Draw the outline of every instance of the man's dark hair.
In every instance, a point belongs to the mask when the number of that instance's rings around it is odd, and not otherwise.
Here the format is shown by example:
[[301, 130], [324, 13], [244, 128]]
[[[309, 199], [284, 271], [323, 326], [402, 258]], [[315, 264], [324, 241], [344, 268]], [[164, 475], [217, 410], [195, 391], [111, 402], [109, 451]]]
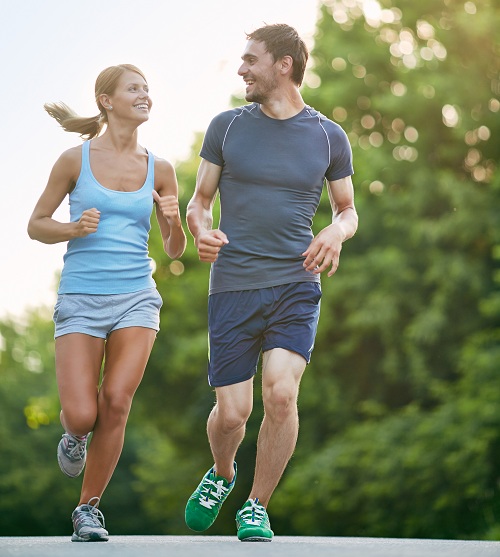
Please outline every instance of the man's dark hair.
[[294, 28], [285, 24], [271, 24], [260, 28], [247, 35], [247, 39], [265, 43], [266, 49], [272, 56], [274, 63], [285, 56], [289, 56], [293, 59], [292, 79], [299, 87], [302, 83], [308, 56], [308, 52], [307, 47]]

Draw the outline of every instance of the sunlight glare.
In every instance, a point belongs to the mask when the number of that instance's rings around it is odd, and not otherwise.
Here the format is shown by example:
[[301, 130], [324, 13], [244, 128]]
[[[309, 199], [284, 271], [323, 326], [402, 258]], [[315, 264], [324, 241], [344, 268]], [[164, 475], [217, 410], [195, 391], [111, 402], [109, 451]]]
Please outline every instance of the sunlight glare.
[[453, 105], [445, 104], [442, 109], [443, 123], [448, 127], [456, 127], [459, 122], [459, 114], [456, 108]]

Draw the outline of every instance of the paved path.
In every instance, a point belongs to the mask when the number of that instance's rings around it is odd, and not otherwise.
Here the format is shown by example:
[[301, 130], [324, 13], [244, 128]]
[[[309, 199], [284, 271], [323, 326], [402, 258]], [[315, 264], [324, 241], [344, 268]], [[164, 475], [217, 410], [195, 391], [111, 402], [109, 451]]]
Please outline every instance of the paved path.
[[273, 557], [442, 557], [500, 557], [500, 542], [369, 538], [299, 537], [276, 536], [272, 543], [241, 543], [234, 537], [204, 536], [112, 536], [109, 542], [95, 543], [71, 543], [69, 537], [0, 537], [0, 557], [149, 557], [240, 557], [244, 556]]

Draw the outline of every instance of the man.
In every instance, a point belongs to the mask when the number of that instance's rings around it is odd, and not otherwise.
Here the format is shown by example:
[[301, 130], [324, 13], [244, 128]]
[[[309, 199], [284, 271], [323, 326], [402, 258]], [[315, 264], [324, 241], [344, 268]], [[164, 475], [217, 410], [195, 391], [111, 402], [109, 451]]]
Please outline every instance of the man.
[[[304, 103], [299, 91], [308, 57], [307, 48], [294, 29], [283, 24], [265, 26], [249, 34], [238, 73], [245, 80], [248, 105], [221, 113], [210, 123], [202, 148], [196, 188], [187, 210], [187, 221], [201, 260], [212, 264], [209, 293], [209, 384], [216, 389], [216, 403], [208, 419], [207, 430], [214, 463], [188, 501], [185, 514], [187, 526], [196, 531], [204, 531], [213, 524], [222, 504], [233, 488], [237, 474], [235, 457], [253, 406], [253, 380], [261, 352], [264, 417], [258, 438], [254, 481], [249, 497], [235, 517], [240, 541], [271, 541], [273, 536], [266, 508], [294, 450], [298, 433], [297, 397], [301, 378], [312, 352], [320, 308], [320, 274], [326, 272], [330, 278], [337, 270], [342, 242], [353, 236], [357, 228], [357, 217], [353, 198], [351, 150], [346, 135], [340, 127]], [[332, 223], [313, 237], [311, 227], [325, 179], [333, 211]], [[221, 214], [219, 228], [213, 229], [212, 207], [218, 191], [220, 196]]]

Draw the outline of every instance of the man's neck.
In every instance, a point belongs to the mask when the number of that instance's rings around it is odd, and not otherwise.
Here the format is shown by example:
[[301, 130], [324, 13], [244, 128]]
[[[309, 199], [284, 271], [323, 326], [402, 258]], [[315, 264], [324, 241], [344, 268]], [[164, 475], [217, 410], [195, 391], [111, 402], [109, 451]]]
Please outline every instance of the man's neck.
[[301, 112], [305, 106], [305, 104], [298, 89], [294, 89], [290, 94], [281, 96], [277, 98], [273, 98], [262, 104], [260, 104], [260, 108], [265, 115], [275, 119], [283, 120], [291, 118]]

